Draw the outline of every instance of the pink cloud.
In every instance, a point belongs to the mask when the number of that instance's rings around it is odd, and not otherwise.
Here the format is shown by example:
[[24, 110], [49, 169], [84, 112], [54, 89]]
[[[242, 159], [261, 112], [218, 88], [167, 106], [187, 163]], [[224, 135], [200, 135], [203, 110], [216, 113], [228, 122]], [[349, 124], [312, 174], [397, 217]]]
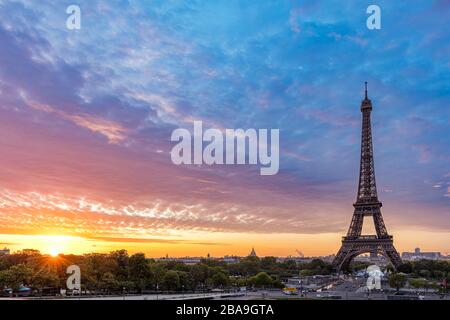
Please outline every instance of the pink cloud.
[[29, 102], [29, 106], [37, 110], [55, 114], [64, 119], [71, 121], [76, 124], [93, 132], [101, 134], [106, 137], [110, 143], [117, 143], [123, 141], [126, 137], [127, 129], [122, 126], [118, 123], [95, 116], [84, 113], [76, 114], [71, 114], [47, 105], [33, 102]]

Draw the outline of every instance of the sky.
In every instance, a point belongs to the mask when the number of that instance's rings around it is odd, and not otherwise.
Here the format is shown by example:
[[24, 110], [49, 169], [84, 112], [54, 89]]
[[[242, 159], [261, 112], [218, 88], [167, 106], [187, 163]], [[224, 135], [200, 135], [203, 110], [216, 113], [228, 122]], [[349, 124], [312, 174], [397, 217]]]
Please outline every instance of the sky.
[[[259, 255], [295, 255], [298, 249], [306, 255], [328, 255], [337, 251], [350, 223], [357, 188], [361, 122], [360, 104], [365, 80], [369, 82], [369, 94], [374, 106], [372, 117], [376, 176], [383, 217], [399, 251], [426, 250], [450, 252], [450, 34], [445, 27], [450, 19], [450, 1], [330, 1], [217, 1], [62, 1], [0, 0], [0, 245], [16, 250], [32, 247], [45, 252], [105, 252], [122, 248], [156, 257], [165, 256], [248, 254], [253, 246]], [[170, 160], [171, 134], [177, 128], [191, 129], [194, 121], [202, 121], [206, 128], [280, 129], [280, 169], [278, 175], [260, 176], [258, 166], [175, 166]], [[66, 8], [74, 3], [81, 8], [81, 30], [66, 29]], [[381, 30], [368, 30], [366, 9], [371, 3], [381, 7]]]

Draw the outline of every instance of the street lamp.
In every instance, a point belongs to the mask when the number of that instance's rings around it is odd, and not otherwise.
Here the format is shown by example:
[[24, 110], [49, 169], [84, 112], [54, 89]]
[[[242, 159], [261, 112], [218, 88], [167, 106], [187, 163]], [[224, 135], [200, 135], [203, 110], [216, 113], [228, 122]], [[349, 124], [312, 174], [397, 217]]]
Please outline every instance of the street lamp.
[[156, 283], [156, 300], [158, 300], [158, 297], [159, 287], [158, 283]]
[[303, 281], [301, 280], [299, 280], [300, 284], [300, 296], [303, 297], [304, 296], [303, 291]]
[[204, 298], [206, 301], [206, 284], [204, 283], [203, 282], [202, 286], [203, 288]]

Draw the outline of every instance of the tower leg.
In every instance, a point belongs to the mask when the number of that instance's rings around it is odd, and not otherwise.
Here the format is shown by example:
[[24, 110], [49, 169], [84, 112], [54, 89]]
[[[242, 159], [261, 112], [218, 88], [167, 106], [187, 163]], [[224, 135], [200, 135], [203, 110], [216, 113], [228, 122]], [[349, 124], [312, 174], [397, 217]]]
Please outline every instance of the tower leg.
[[402, 263], [401, 257], [400, 256], [394, 246], [392, 244], [392, 247], [387, 250], [386, 249], [386, 254], [388, 257], [394, 268], [394, 270], [398, 270], [398, 268]]
[[372, 256], [381, 252], [391, 263], [396, 271], [402, 262], [400, 257], [393, 244], [392, 239], [380, 239], [376, 238], [368, 239], [360, 238], [358, 239], [344, 239], [341, 247], [332, 263], [333, 266], [337, 272], [348, 271], [351, 261], [357, 256], [364, 253], [368, 253]]

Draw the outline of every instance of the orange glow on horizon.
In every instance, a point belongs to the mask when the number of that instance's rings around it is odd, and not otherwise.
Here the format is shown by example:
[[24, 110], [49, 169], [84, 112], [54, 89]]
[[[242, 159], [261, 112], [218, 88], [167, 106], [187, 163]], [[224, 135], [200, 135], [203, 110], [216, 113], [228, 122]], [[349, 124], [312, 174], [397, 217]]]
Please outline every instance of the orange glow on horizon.
[[[36, 249], [55, 258], [61, 254], [107, 253], [115, 250], [126, 249], [131, 254], [139, 252], [145, 253], [147, 257], [157, 258], [166, 256], [175, 257], [195, 256], [199, 257], [209, 255], [216, 257], [227, 255], [247, 256], [253, 246], [259, 256], [297, 256], [296, 250], [302, 251], [307, 256], [324, 256], [336, 253], [339, 248], [342, 234], [257, 234], [190, 232], [179, 236], [156, 241], [152, 239], [135, 241], [131, 239], [127, 239], [114, 241], [89, 239], [83, 237], [56, 235], [0, 235], [0, 246], [7, 246], [13, 252], [25, 249]], [[404, 251], [413, 251], [415, 247], [419, 247], [424, 251], [439, 251], [444, 254], [448, 253], [450, 248], [441, 244], [446, 244], [450, 234], [445, 232], [417, 231], [393, 230], [395, 246], [400, 253]]]

